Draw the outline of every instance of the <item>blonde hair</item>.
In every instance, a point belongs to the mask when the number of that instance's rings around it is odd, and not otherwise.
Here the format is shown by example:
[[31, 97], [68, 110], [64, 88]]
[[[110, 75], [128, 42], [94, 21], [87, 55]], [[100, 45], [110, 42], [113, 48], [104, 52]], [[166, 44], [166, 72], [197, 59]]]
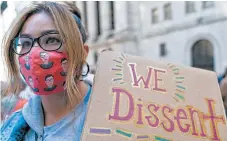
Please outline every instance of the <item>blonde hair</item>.
[[[21, 78], [20, 77], [20, 73], [16, 62], [17, 58], [11, 46], [12, 44], [12, 39], [16, 37], [19, 33], [24, 24], [29, 17], [34, 14], [38, 13], [43, 12], [47, 13], [52, 19], [61, 37], [62, 37], [64, 46], [68, 55], [69, 66], [66, 79], [66, 86], [67, 98], [71, 103], [71, 99], [76, 95], [78, 102], [82, 99], [82, 96], [78, 89], [75, 82], [79, 79], [79, 75], [81, 75], [82, 67], [85, 62], [86, 58], [86, 53], [84, 47], [83, 49], [83, 44], [80, 32], [77, 24], [72, 14], [78, 14], [79, 12], [77, 8], [73, 8], [74, 6], [69, 6], [69, 2], [64, 4], [52, 2], [42, 2], [40, 3], [32, 4], [24, 9], [19, 14], [4, 37], [3, 42], [5, 62], [7, 66], [8, 70], [8, 76], [9, 86], [5, 94], [5, 95], [12, 94], [17, 94], [19, 91]], [[76, 76], [76, 81], [75, 78], [75, 74]]]

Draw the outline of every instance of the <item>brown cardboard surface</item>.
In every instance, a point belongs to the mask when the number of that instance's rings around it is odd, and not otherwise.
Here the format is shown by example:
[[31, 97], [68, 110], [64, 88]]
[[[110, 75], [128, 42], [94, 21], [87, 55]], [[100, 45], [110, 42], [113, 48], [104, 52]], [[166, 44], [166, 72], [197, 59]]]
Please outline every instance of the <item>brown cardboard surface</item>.
[[209, 141], [214, 140], [227, 141], [227, 128], [222, 99], [217, 81], [217, 77], [214, 72], [188, 67], [184, 67], [176, 65], [170, 63], [156, 62], [141, 57], [131, 56], [116, 52], [105, 52], [100, 55], [89, 106], [83, 132], [81, 139], [83, 141], [124, 141], [128, 140], [157, 141]]

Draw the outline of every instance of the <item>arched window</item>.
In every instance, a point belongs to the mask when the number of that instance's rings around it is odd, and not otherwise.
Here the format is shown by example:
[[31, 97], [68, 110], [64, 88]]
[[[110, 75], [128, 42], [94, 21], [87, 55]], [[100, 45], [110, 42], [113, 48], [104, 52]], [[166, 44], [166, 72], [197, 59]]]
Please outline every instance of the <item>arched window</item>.
[[196, 42], [193, 46], [191, 51], [192, 55], [192, 66], [195, 67], [203, 69], [212, 70], [214, 70], [214, 56], [213, 45], [207, 40], [200, 40]]

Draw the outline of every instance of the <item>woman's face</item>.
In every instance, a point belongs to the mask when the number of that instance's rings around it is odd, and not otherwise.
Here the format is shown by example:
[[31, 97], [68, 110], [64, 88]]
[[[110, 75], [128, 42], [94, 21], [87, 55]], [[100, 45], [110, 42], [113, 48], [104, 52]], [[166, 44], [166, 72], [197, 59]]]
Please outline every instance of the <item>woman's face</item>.
[[[44, 12], [40, 12], [42, 13], [37, 13], [28, 18], [23, 27], [20, 34], [21, 37], [28, 37], [35, 38], [39, 37], [44, 34], [54, 31], [58, 31], [57, 30], [50, 16]], [[36, 41], [35, 43], [30, 51], [31, 52], [34, 47], [40, 47]], [[61, 47], [58, 51], [62, 52], [64, 51], [64, 47]]]

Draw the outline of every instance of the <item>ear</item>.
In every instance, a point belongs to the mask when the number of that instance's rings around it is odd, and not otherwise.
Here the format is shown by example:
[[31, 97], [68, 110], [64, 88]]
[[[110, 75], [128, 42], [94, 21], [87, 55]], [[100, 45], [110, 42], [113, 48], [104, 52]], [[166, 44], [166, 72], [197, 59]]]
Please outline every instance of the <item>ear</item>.
[[86, 53], [86, 57], [87, 56], [89, 52], [89, 48], [87, 44], [84, 44], [84, 48]]

